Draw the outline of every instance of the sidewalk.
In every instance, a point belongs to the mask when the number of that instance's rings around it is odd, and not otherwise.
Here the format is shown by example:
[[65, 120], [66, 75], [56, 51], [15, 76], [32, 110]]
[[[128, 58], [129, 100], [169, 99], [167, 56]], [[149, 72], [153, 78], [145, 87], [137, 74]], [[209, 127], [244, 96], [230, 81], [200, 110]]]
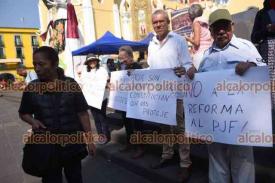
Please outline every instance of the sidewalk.
[[[5, 96], [0, 98], [0, 133], [1, 144], [0, 147], [0, 159], [2, 171], [0, 173], [1, 182], [39, 182], [38, 180], [23, 173], [21, 166], [22, 152], [22, 136], [30, 127], [19, 119], [18, 114], [18, 109], [21, 98], [21, 93], [3, 93]], [[179, 182], [178, 177], [179, 166], [178, 163], [178, 156], [175, 156], [173, 165], [159, 170], [154, 170], [150, 168], [150, 165], [159, 161], [162, 149], [161, 145], [147, 145], [145, 157], [135, 160], [131, 159], [131, 153], [120, 153], [118, 150], [126, 140], [124, 127], [122, 129], [121, 119], [116, 115], [109, 115], [113, 118], [109, 122], [113, 128], [112, 135], [112, 141], [105, 145], [97, 145], [98, 156], [102, 156], [104, 159], [121, 167], [129, 170], [131, 172], [153, 182], [162, 183], [175, 183]], [[256, 174], [256, 183], [270, 183], [275, 182], [275, 148], [263, 148], [255, 147], [254, 150], [255, 154]], [[192, 174], [188, 183], [208, 183], [208, 157], [206, 145], [191, 145], [191, 157], [193, 164]], [[87, 166], [88, 169], [83, 169], [84, 175], [90, 178], [90, 174], [89, 171], [101, 170], [109, 165], [107, 164], [100, 168], [94, 167], [91, 169], [93, 163], [89, 162]], [[94, 131], [94, 123], [91, 119], [92, 126]], [[116, 175], [120, 177], [123, 175]], [[110, 109], [108, 112], [112, 112]], [[108, 168], [106, 171], [110, 171]]]
[[[125, 145], [126, 137], [125, 131], [122, 126], [121, 119], [119, 115], [120, 114], [110, 113], [107, 116], [109, 117], [108, 120], [110, 127], [114, 129], [112, 132], [112, 141], [105, 145], [98, 145], [97, 149], [98, 153], [110, 161], [130, 170], [139, 175], [144, 177], [153, 182], [164, 183], [179, 183], [180, 181], [178, 173], [179, 173], [179, 158], [176, 148], [175, 151], [175, 155], [172, 161], [174, 163], [168, 167], [160, 169], [155, 170], [150, 168], [150, 165], [156, 163], [160, 160], [162, 149], [162, 144], [154, 145], [145, 145], [146, 152], [144, 156], [138, 159], [132, 159], [131, 156], [135, 150], [131, 150], [128, 152], [119, 153], [119, 149], [124, 143]], [[188, 183], [208, 183], [208, 160], [207, 147], [204, 145], [191, 145], [191, 158], [193, 162], [192, 169], [192, 173]], [[150, 123], [145, 126], [151, 126]], [[157, 126], [152, 123], [153, 127]]]
[[[119, 165], [153, 182], [162, 183], [180, 183], [178, 172], [179, 174], [179, 158], [177, 153], [175, 153], [175, 157], [173, 159], [173, 164], [169, 167], [156, 170], [151, 169], [150, 166], [153, 163], [157, 163], [161, 155], [162, 149], [162, 145], [146, 145], [146, 152], [144, 156], [139, 159], [132, 159], [131, 156], [135, 150], [130, 150], [129, 152], [125, 152], [121, 153], [118, 149], [122, 146], [120, 142], [125, 138], [126, 138], [124, 134], [124, 129], [120, 129], [122, 130], [114, 131], [112, 134], [113, 141], [105, 145], [99, 145], [97, 148], [98, 153], [110, 161]], [[192, 168], [193, 169], [192, 174], [190, 178], [189, 183], [208, 183], [208, 174], [207, 176], [208, 168], [208, 161], [206, 158], [194, 157], [192, 156], [193, 165]], [[198, 150], [198, 146], [196, 147], [192, 147], [192, 154], [196, 154], [196, 152], [203, 152], [207, 153], [207, 151], [203, 150], [206, 147], [200, 146]], [[119, 142], [113, 142], [115, 141], [121, 141]]]
[[[126, 137], [124, 128], [122, 126], [119, 115], [115, 114], [108, 114], [109, 119], [108, 120], [110, 127], [114, 129], [112, 132], [112, 141], [105, 145], [98, 145], [97, 149], [99, 154], [106, 158], [106, 159], [123, 167], [139, 175], [144, 177], [153, 182], [162, 183], [180, 183], [178, 174], [179, 168], [179, 158], [176, 152], [173, 160], [173, 164], [169, 167], [156, 170], [151, 169], [150, 165], [159, 161], [161, 155], [162, 149], [162, 145], [146, 145], [146, 152], [144, 156], [139, 159], [132, 159], [131, 157], [133, 150], [126, 153], [122, 153], [118, 150], [125, 142]], [[260, 148], [256, 147], [254, 150], [255, 157], [256, 177], [256, 183], [268, 183], [275, 182], [275, 150], [270, 148]], [[191, 144], [191, 159], [193, 163], [192, 166], [192, 173], [188, 183], [208, 183], [208, 155], [207, 146], [199, 144], [200, 145]]]

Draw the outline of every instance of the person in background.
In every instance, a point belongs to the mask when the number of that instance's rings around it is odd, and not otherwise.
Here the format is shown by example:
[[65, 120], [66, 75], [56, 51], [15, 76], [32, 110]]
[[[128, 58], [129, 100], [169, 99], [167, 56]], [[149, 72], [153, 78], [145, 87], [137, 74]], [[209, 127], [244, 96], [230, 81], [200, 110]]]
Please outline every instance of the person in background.
[[[258, 49], [263, 59], [267, 64], [269, 67], [272, 88], [274, 88], [275, 74], [275, 20], [275, 0], [265, 0], [263, 4], [263, 9], [262, 9], [256, 14], [254, 25], [251, 36], [251, 39], [254, 44], [258, 46]], [[275, 91], [271, 91], [273, 114], [274, 116], [275, 114]]]
[[36, 79], [38, 79], [37, 74], [36, 75], [35, 71], [27, 71], [26, 66], [22, 64], [19, 64], [16, 70], [18, 75], [23, 77], [26, 84], [27, 84]]
[[137, 60], [138, 64], [139, 63], [145, 60], [145, 52], [143, 51], [139, 51], [139, 56]]
[[[15, 83], [16, 84], [14, 75], [10, 73], [1, 73], [0, 76], [0, 93], [1, 91], [1, 90], [6, 91], [4, 90], [9, 90], [11, 85], [12, 87]], [[0, 97], [3, 97], [3, 95], [1, 92], [0, 95]]]
[[[58, 65], [59, 61], [58, 54], [52, 47], [43, 46], [34, 51], [33, 56], [33, 63], [36, 74], [37, 73], [38, 79], [31, 81], [27, 86], [23, 94], [19, 110], [19, 115], [22, 120], [32, 126], [33, 135], [39, 134], [39, 136], [47, 134], [58, 136], [59, 135], [76, 135], [80, 132], [83, 132], [91, 134], [91, 129], [88, 111], [88, 106], [79, 86], [74, 79], [64, 76], [64, 73], [58, 71]], [[81, 162], [82, 159], [87, 156], [87, 151], [86, 146], [82, 141], [74, 142], [64, 145], [60, 141], [44, 144], [40, 142], [39, 147], [44, 149], [38, 156], [44, 158], [54, 164], [42, 175], [42, 183], [62, 183], [63, 174], [63, 170], [68, 183], [82, 183]], [[89, 154], [91, 155], [95, 155], [95, 146], [93, 142], [88, 142], [86, 141]], [[65, 85], [69, 85], [63, 88], [68, 88], [68, 90], [59, 90]], [[70, 90], [74, 84], [74, 91]]]
[[[198, 70], [198, 72], [208, 72], [229, 69], [235, 69], [236, 74], [243, 76], [249, 68], [257, 66], [264, 66], [265, 64], [261, 62], [261, 57], [256, 48], [252, 43], [246, 40], [238, 38], [233, 34], [234, 27], [234, 23], [232, 22], [232, 18], [228, 10], [224, 9], [218, 9], [210, 14], [209, 19], [210, 30], [214, 41], [212, 45], [205, 53], [202, 61]], [[231, 182], [236, 183], [255, 183], [255, 173], [254, 162], [253, 147], [249, 146], [231, 145], [213, 142], [213, 143], [208, 145], [209, 159], [209, 183], [227, 183]]]
[[19, 80], [17, 80], [13, 83], [14, 87], [18, 88], [20, 90], [24, 90], [27, 85], [33, 80], [37, 79], [38, 78], [36, 73], [34, 72], [36, 71], [27, 71], [26, 66], [22, 64], [19, 64], [16, 69], [17, 74], [25, 79], [23, 81]]
[[137, 61], [141, 66], [143, 68], [148, 68], [149, 67], [145, 58], [145, 51], [141, 51], [139, 52], [139, 56], [137, 60]]
[[263, 7], [263, 9], [259, 10], [256, 15], [252, 32], [251, 36], [251, 40], [253, 43], [258, 45], [258, 49], [263, 58], [267, 63], [268, 59], [268, 40], [274, 40], [275, 38], [275, 1], [273, 0], [264, 0]]
[[202, 17], [203, 13], [203, 10], [200, 4], [192, 4], [188, 11], [191, 19], [193, 23], [192, 27], [193, 31], [193, 33], [191, 37], [185, 36], [186, 40], [192, 44], [193, 62], [193, 64], [197, 70], [202, 60], [204, 52], [210, 47], [213, 41], [209, 28], [208, 21], [204, 18]]
[[[91, 81], [91, 79], [94, 80], [99, 80], [106, 79], [107, 82], [108, 78], [109, 78], [107, 70], [103, 67], [100, 66], [100, 60], [93, 54], [88, 54], [85, 61], [86, 62], [83, 64], [87, 66], [82, 68], [87, 70], [86, 71], [82, 71], [81, 76], [81, 83], [83, 86], [83, 88], [88, 86]], [[102, 104], [101, 109], [96, 108], [90, 105], [90, 109], [94, 119], [96, 128], [98, 134], [104, 134], [106, 138], [105, 143], [109, 142], [111, 138], [109, 127], [107, 123], [106, 117], [106, 113], [108, 97], [108, 93], [106, 89], [105, 90]], [[94, 79], [94, 78], [98, 78], [99, 79]]]
[[[21, 84], [23, 85], [19, 88], [23, 89], [32, 81], [38, 79], [38, 77], [35, 71], [27, 71], [26, 67], [23, 65], [19, 65], [16, 70], [18, 75], [24, 77], [24, 82], [23, 84], [17, 81], [13, 84], [15, 85], [17, 84], [21, 85]], [[58, 73], [62, 75], [63, 74], [64, 76], [64, 70], [60, 67], [58, 67], [57, 70]]]
[[[162, 10], [156, 10], [152, 16], [152, 23], [155, 35], [152, 39], [149, 44], [148, 51], [148, 61], [149, 69], [174, 69], [175, 74], [179, 77], [186, 74], [190, 77], [194, 77], [188, 74], [193, 72], [190, 71], [196, 69], [192, 65], [192, 60], [189, 54], [187, 42], [179, 35], [169, 30], [169, 26], [170, 22], [169, 17], [166, 11]], [[178, 92], [177, 99], [176, 108], [176, 112], [177, 126], [161, 125], [163, 134], [184, 134], [185, 129], [184, 126], [184, 115], [183, 102], [182, 98]], [[192, 163], [190, 157], [190, 144], [186, 143], [187, 144], [179, 144], [180, 166], [179, 178], [181, 179], [181, 182], [187, 181], [190, 176], [190, 169]], [[164, 167], [170, 164], [174, 154], [174, 145], [167, 144], [163, 144], [162, 155], [160, 161], [155, 164], [152, 164], [151, 168], [156, 169]]]
[[[143, 129], [143, 122], [144, 121], [135, 119], [127, 118], [126, 116], [126, 112], [122, 112], [123, 120], [126, 132], [127, 142], [126, 140], [126, 145], [122, 148], [120, 150], [121, 152], [130, 150], [131, 146], [130, 139], [133, 134], [138, 131], [142, 133]], [[131, 70], [138, 69], [142, 69], [142, 67], [136, 62], [134, 62], [133, 57], [133, 51], [131, 47], [129, 46], [123, 46], [119, 48], [119, 53], [118, 58], [120, 62], [124, 65], [125, 65], [124, 69], [120, 69], [123, 70], [127, 70], [130, 72]], [[133, 159], [135, 159], [139, 158], [143, 156], [145, 151], [144, 148], [144, 146], [140, 144], [138, 144], [134, 147], [136, 147], [136, 151], [132, 156]]]
[[109, 74], [111, 72], [116, 71], [116, 66], [114, 62], [114, 59], [108, 58], [107, 61], [107, 67], [109, 71]]

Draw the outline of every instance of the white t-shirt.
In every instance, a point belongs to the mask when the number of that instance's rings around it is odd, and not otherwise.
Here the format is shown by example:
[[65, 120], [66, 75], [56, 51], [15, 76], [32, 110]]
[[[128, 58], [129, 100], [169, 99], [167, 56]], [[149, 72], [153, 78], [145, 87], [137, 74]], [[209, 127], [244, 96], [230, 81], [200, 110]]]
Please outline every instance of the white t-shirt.
[[35, 71], [29, 71], [27, 74], [26, 78], [25, 79], [25, 83], [27, 84], [36, 79], [38, 79], [38, 77]]

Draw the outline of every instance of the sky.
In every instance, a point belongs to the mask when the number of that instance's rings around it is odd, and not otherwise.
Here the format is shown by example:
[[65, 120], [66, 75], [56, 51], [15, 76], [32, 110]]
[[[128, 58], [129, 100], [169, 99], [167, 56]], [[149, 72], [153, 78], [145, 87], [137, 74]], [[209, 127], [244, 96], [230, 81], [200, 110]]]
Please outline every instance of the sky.
[[40, 26], [39, 18], [38, 1], [40, 0], [0, 0], [0, 27], [19, 28], [39, 28]]

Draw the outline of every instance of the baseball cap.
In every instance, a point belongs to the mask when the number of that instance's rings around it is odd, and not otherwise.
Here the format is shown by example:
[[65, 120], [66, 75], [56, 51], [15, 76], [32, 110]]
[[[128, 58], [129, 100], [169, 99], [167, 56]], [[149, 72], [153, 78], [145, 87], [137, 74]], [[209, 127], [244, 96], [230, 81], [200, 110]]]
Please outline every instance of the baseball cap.
[[210, 26], [216, 22], [220, 20], [227, 20], [231, 22], [232, 22], [232, 18], [228, 10], [226, 9], [218, 9], [216, 10], [210, 14], [209, 19], [209, 24]]

